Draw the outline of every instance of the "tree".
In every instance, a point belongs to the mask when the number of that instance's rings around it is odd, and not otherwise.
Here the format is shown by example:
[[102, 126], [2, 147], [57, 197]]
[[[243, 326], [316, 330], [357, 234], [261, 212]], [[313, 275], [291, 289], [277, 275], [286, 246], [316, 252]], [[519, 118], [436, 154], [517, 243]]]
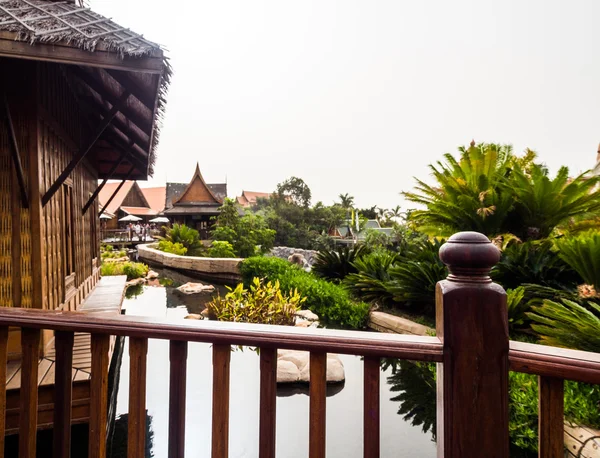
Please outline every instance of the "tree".
[[297, 206], [306, 207], [310, 206], [311, 198], [311, 190], [301, 178], [296, 177], [292, 177], [277, 185], [276, 193], [280, 201], [289, 201]]
[[348, 193], [344, 194], [339, 194], [340, 202], [340, 206], [341, 204], [342, 208], [347, 209], [352, 208], [354, 205], [354, 197], [349, 195]]

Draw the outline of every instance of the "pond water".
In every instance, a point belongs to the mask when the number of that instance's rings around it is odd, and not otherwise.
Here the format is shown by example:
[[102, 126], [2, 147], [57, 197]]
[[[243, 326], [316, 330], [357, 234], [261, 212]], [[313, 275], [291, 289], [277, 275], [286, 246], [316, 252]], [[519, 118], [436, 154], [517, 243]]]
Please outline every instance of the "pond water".
[[[346, 373], [345, 384], [329, 388], [327, 402], [327, 457], [362, 457], [363, 399], [363, 366], [360, 357], [341, 355]], [[231, 360], [230, 413], [230, 458], [258, 457], [259, 417], [259, 357], [254, 351], [233, 351]], [[186, 443], [186, 456], [210, 457], [212, 390], [212, 357], [210, 344], [190, 343], [188, 353]], [[392, 368], [381, 369], [381, 457], [436, 457], [436, 446], [431, 432], [424, 433], [420, 426], [413, 426], [397, 413], [402, 404], [391, 399], [399, 395], [397, 376], [392, 377]], [[147, 398], [148, 424], [146, 457], [167, 458], [168, 432], [169, 347], [166, 341], [150, 340], [148, 345], [147, 382]], [[196, 281], [174, 272], [160, 270], [161, 278], [152, 285], [139, 287], [134, 296], [130, 290], [124, 304], [127, 314], [182, 319], [189, 313], [199, 313], [211, 295], [180, 296], [174, 288], [185, 281]], [[302, 387], [287, 387], [278, 390], [277, 405], [277, 456], [281, 458], [306, 458], [308, 454], [309, 400], [307, 389]], [[109, 457], [114, 458], [126, 457], [126, 441], [129, 371], [128, 342], [126, 338], [124, 345], [117, 399], [117, 419], [114, 436], [109, 446]]]

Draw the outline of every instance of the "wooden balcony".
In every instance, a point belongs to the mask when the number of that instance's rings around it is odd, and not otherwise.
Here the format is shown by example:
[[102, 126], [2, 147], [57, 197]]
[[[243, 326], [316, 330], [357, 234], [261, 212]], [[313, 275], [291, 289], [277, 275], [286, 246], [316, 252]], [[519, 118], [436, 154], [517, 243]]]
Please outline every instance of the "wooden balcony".
[[[438, 363], [438, 425], [437, 430], [438, 456], [448, 458], [486, 457], [509, 458], [508, 417], [508, 371], [538, 374], [540, 382], [539, 457], [563, 457], [563, 383], [566, 379], [598, 384], [600, 380], [600, 355], [508, 341], [505, 291], [488, 279], [489, 270], [497, 258], [489, 244], [471, 235], [450, 243], [440, 256], [450, 267], [451, 275], [437, 286], [437, 337], [426, 337], [187, 320], [173, 321], [162, 319], [17, 309], [0, 309], [0, 357], [6, 357], [8, 326], [22, 327], [23, 358], [19, 407], [19, 457], [35, 457], [39, 370], [37, 348], [41, 329], [56, 330], [56, 375], [54, 421], [54, 457], [69, 457], [71, 425], [75, 417], [71, 404], [75, 392], [71, 371], [75, 333], [91, 334], [91, 363], [89, 457], [104, 457], [106, 451], [109, 344], [111, 336], [128, 336], [130, 359], [128, 428], [128, 457], [143, 457], [145, 452], [146, 410], [146, 358], [148, 339], [170, 340], [170, 389], [168, 397], [169, 411], [169, 458], [183, 457], [185, 444], [186, 392], [186, 375], [188, 342], [204, 342], [213, 344], [212, 458], [228, 457], [229, 431], [229, 383], [231, 345], [260, 347], [259, 458], [275, 458], [277, 348], [310, 351], [309, 457], [324, 458], [326, 454], [326, 354], [330, 352], [364, 356], [364, 457], [380, 457], [380, 403], [379, 394], [380, 358], [387, 357]], [[7, 426], [0, 415], [0, 441]], [[7, 377], [6, 366], [0, 365], [0, 379]], [[7, 399], [0, 395], [0, 407], [6, 411]]]

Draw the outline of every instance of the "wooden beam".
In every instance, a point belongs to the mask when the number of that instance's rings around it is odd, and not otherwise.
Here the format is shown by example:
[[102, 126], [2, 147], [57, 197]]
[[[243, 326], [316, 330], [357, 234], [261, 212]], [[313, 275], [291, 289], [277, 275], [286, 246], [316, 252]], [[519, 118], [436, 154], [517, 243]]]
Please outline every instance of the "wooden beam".
[[42, 198], [42, 206], [45, 206], [75, 168], [83, 159], [92, 148], [128, 99], [130, 93], [126, 92], [120, 98], [118, 103], [114, 105], [101, 124], [98, 128], [92, 139], [86, 147], [81, 150], [71, 161], [65, 169], [44, 195]]
[[107, 176], [102, 182], [96, 189], [88, 200], [84, 206], [82, 210], [82, 214], [85, 215], [85, 214], [107, 182], [116, 170], [122, 163], [127, 156], [128, 156], [129, 152], [124, 152], [120, 157], [118, 161], [116, 162], [107, 175]]
[[21, 200], [23, 208], [28, 208], [29, 203], [21, 160], [15, 131], [6, 94], [4, 91], [3, 95], [5, 112], [7, 124], [8, 127], [12, 145], [11, 152], [11, 156], [14, 164], [20, 190]]
[[0, 56], [15, 58], [86, 66], [154, 74], [163, 74], [164, 62], [162, 54], [148, 57], [121, 57], [118, 53], [99, 50], [92, 52], [87, 51], [60, 43], [38, 43], [32, 45], [25, 41], [17, 41], [17, 34], [13, 32], [0, 32]]
[[107, 202], [99, 213], [99, 217], [105, 211], [108, 206], [112, 201], [116, 195], [120, 190], [131, 174], [135, 168], [133, 164], [127, 175], [115, 190]]
[[[150, 97], [131, 79], [128, 74], [122, 71], [109, 70], [105, 71], [126, 90], [130, 91], [134, 97], [135, 97], [150, 110], [154, 113], [155, 101], [154, 97]], [[158, 86], [157, 88], [156, 88], [158, 93]]]
[[[108, 88], [104, 86], [103, 82], [94, 74], [85, 71], [78, 67], [74, 67], [69, 71], [72, 74], [84, 84], [100, 95], [103, 99], [107, 101], [113, 106], [117, 102], [118, 98], [112, 94]], [[140, 128], [144, 132], [152, 130], [153, 122], [152, 123], [153, 118], [145, 119], [133, 110], [125, 106], [121, 112], [132, 122]], [[132, 93], [131, 93], [134, 97], [136, 96]]]

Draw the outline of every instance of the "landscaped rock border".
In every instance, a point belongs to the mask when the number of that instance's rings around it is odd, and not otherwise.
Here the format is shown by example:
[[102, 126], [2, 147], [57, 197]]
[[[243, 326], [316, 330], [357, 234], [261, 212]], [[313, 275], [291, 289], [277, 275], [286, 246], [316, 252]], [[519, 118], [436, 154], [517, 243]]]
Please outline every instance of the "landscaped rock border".
[[241, 281], [240, 263], [244, 260], [241, 258], [213, 258], [189, 256], [182, 256], [164, 252], [155, 248], [157, 244], [144, 244], [137, 246], [139, 259], [151, 265], [156, 265], [176, 270], [181, 271], [191, 276], [221, 283], [234, 284]]

